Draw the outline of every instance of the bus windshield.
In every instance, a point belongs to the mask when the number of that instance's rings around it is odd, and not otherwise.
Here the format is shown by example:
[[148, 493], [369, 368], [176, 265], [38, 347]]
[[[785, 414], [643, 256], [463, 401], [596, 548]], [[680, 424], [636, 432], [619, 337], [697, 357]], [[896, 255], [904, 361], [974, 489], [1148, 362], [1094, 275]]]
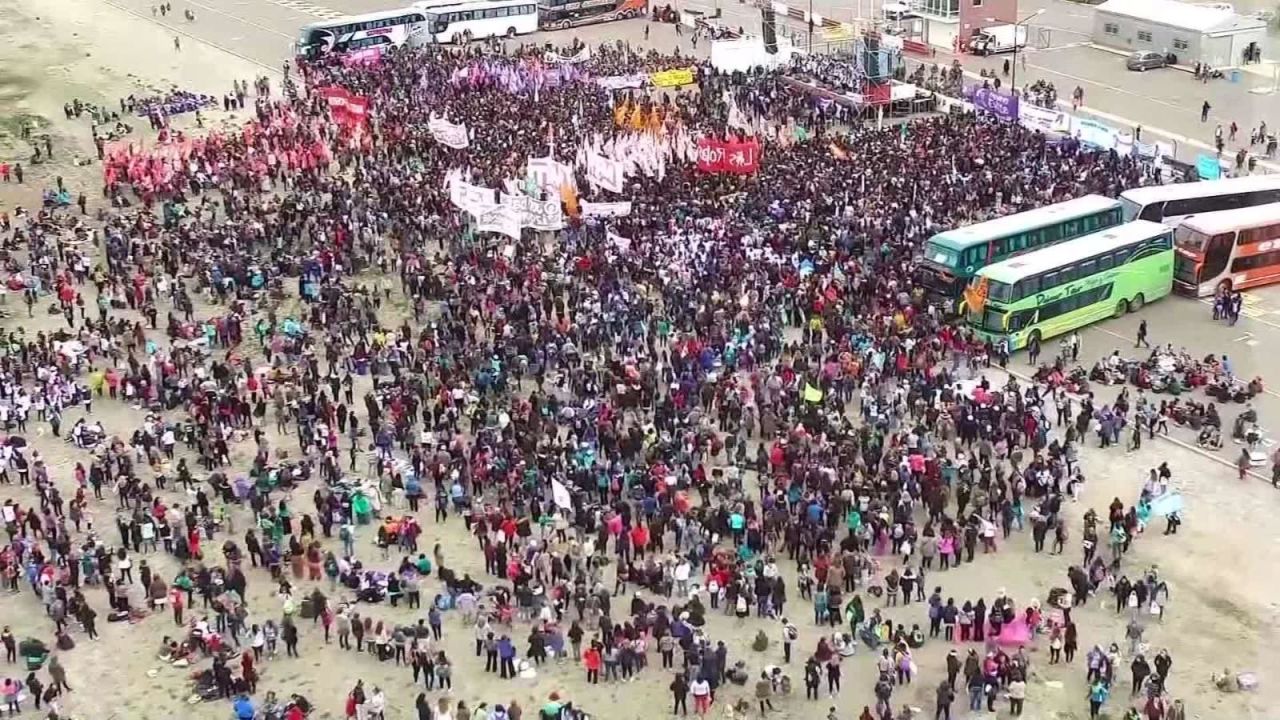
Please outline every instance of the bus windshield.
[[925, 247], [924, 257], [928, 260], [953, 270], [957, 267], [959, 260], [959, 256], [957, 252], [952, 249], [935, 242], [928, 242]]
[[1129, 222], [1138, 219], [1139, 214], [1142, 210], [1142, 206], [1122, 196], [1120, 199], [1124, 222]]
[[988, 298], [993, 301], [1000, 302], [1010, 302], [1013, 298], [1013, 286], [1009, 284], [991, 280], [988, 284]]
[[1198, 253], [1203, 252], [1210, 237], [1203, 233], [1187, 227], [1183, 226], [1175, 229], [1175, 245], [1180, 248], [1189, 251]]
[[1005, 329], [1005, 313], [1004, 309], [988, 308], [984, 312], [981, 324], [983, 329], [993, 333], [1002, 333]]

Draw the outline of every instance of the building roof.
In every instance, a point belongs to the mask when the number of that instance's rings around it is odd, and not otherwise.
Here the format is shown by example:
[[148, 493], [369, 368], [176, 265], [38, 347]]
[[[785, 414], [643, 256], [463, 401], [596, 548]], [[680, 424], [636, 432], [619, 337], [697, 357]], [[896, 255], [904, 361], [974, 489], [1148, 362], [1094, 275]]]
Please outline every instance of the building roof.
[[1230, 10], [1203, 5], [1196, 5], [1175, 0], [1108, 0], [1097, 6], [1098, 11], [1201, 33], [1210, 34], [1265, 28], [1265, 22], [1257, 19], [1241, 16]]

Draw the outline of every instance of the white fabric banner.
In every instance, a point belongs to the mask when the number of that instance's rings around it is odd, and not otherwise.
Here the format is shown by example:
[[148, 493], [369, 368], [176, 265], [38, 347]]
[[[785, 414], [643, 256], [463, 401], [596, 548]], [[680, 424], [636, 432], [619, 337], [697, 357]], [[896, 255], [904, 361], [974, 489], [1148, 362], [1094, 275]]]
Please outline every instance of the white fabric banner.
[[629, 251], [631, 244], [631, 239], [618, 235], [611, 231], [607, 231], [607, 238], [620, 252], [625, 253]]
[[562, 208], [560, 199], [556, 197], [543, 201], [538, 201], [522, 193], [512, 194], [502, 193], [502, 206], [510, 209], [520, 220], [520, 225], [542, 231], [554, 231], [562, 229], [564, 225]]
[[455, 179], [450, 188], [450, 197], [454, 205], [477, 216], [481, 211], [496, 205], [494, 190], [480, 186], [475, 185], [460, 179]]
[[622, 217], [627, 216], [631, 213], [632, 205], [631, 201], [621, 202], [595, 203], [583, 201], [580, 206], [583, 217]]
[[589, 47], [584, 47], [572, 56], [567, 56], [551, 51], [545, 52], [544, 59], [548, 62], [552, 63], [571, 64], [575, 64], [584, 62], [590, 59], [591, 55]]
[[528, 158], [526, 169], [526, 176], [533, 179], [537, 187], [550, 194], [558, 193], [568, 171], [568, 167], [559, 163], [552, 156], [542, 158]]
[[1068, 135], [1072, 133], [1072, 116], [1064, 111], [1039, 107], [1024, 102], [1019, 104], [1019, 121], [1026, 128], [1044, 133], [1051, 133]]
[[607, 90], [636, 89], [646, 86], [649, 81], [649, 76], [641, 74], [635, 74], [631, 75], [600, 77], [596, 79], [596, 83]]
[[622, 192], [624, 173], [624, 164], [604, 156], [591, 153], [587, 159], [587, 180], [592, 185], [615, 193]]
[[499, 233], [515, 240], [519, 240], [521, 236], [521, 216], [517, 209], [507, 205], [494, 205], [476, 213], [478, 231]]
[[564, 225], [563, 209], [559, 197], [554, 197], [544, 201], [531, 201], [528, 206], [524, 224], [536, 230], [545, 231], [555, 231], [563, 229]]
[[1118, 134], [1116, 130], [1107, 125], [1088, 118], [1079, 118], [1076, 123], [1076, 137], [1083, 143], [1105, 150], [1115, 149], [1118, 141]]
[[559, 480], [553, 478], [552, 482], [553, 500], [557, 506], [566, 510], [572, 508], [572, 498], [570, 493], [566, 486]]
[[445, 146], [456, 149], [462, 149], [469, 146], [469, 140], [467, 128], [464, 124], [453, 124], [441, 117], [432, 117], [429, 122], [428, 128], [435, 140]]

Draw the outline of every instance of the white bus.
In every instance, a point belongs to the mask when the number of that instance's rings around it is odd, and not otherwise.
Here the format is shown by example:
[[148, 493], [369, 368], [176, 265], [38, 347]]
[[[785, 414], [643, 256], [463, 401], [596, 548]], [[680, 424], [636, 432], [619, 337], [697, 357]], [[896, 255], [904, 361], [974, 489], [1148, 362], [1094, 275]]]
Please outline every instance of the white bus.
[[1175, 226], [1187, 216], [1280, 202], [1280, 175], [1264, 175], [1143, 187], [1126, 190], [1120, 197], [1126, 222], [1136, 219], [1144, 219]]
[[331, 53], [346, 53], [358, 51], [425, 44], [426, 40], [426, 12], [416, 7], [344, 17], [308, 24], [301, 29], [295, 51], [297, 56], [308, 59], [313, 59]]
[[426, 10], [428, 36], [438, 43], [464, 43], [476, 39], [495, 37], [509, 37], [536, 32], [539, 24], [538, 0], [479, 0], [481, 1], [441, 5]]

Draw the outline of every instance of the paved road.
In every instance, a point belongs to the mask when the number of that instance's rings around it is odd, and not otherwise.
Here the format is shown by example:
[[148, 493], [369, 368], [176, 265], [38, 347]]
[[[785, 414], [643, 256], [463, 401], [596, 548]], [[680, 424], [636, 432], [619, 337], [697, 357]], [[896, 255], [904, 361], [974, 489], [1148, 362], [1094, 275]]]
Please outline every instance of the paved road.
[[[1024, 0], [1023, 13], [1045, 10], [1032, 24], [1032, 42], [1048, 41], [1050, 47], [1026, 51], [1025, 68], [1018, 68], [1019, 85], [1041, 79], [1053, 82], [1064, 98], [1078, 85], [1084, 88], [1087, 107], [1115, 125], [1143, 125], [1145, 138], [1164, 133], [1180, 141], [1180, 157], [1189, 158], [1204, 148], [1190, 148], [1190, 144], [1211, 145], [1215, 124], [1237, 121], [1244, 137], [1261, 119], [1280, 129], [1280, 95], [1258, 95], [1248, 91], [1253, 86], [1271, 86], [1269, 80], [1249, 74], [1240, 85], [1221, 80], [1204, 85], [1185, 73], [1170, 69], [1139, 74], [1124, 71], [1121, 57], [1083, 45], [1092, 26], [1092, 7], [1056, 0]], [[318, 19], [397, 6], [400, 2], [381, 0], [181, 0], [170, 19], [155, 18], [172, 29], [236, 52], [273, 69], [289, 56], [299, 26]], [[715, 0], [686, 0], [675, 5], [706, 10], [721, 9], [726, 23], [743, 26], [750, 32], [758, 32], [760, 15], [748, 4]], [[621, 38], [641, 42], [643, 20], [592, 26], [574, 32], [587, 41]], [[867, 1], [858, 9], [844, 0], [813, 0], [814, 11], [839, 19], [850, 19], [857, 13], [870, 14], [874, 3]], [[960, 58], [967, 71], [999, 70], [1005, 59], [964, 56]], [[147, 0], [106, 0], [116, 5], [151, 18], [151, 3]], [[653, 39], [664, 49], [677, 44], [669, 27], [654, 28]], [[1200, 105], [1207, 99], [1214, 108], [1209, 124], [1199, 122]], [[807, 36], [804, 24], [784, 22], [785, 32]], [[198, 15], [196, 23], [185, 23], [180, 14], [188, 6]], [[939, 55], [939, 60], [950, 63], [950, 56]], [[697, 49], [701, 55], [707, 51], [705, 43]], [[692, 52], [686, 37], [683, 50]], [[566, 38], [570, 33], [552, 33]]]
[[[1274, 78], [1245, 73], [1239, 85], [1222, 79], [1203, 84], [1188, 73], [1173, 68], [1137, 74], [1126, 70], [1121, 56], [1089, 46], [1094, 7], [1060, 0], [1022, 0], [1020, 11], [1024, 17], [1038, 10], [1045, 11], [1030, 24], [1029, 42], [1033, 45], [1020, 60], [1016, 78], [1020, 87], [1042, 79], [1053, 83], [1064, 100], [1077, 85], [1085, 89], [1085, 113], [1125, 130], [1141, 124], [1145, 140], [1157, 135], [1176, 141], [1179, 158], [1189, 161], [1212, 146], [1217, 123], [1227, 128], [1234, 119], [1241, 129], [1240, 137], [1247, 144], [1248, 131], [1265, 119], [1270, 127], [1280, 127], [1280, 94], [1256, 94], [1250, 89], [1273, 87]], [[727, 23], [758, 32], [759, 12], [741, 3], [718, 0], [688, 0], [682, 5], [704, 10], [721, 9]], [[877, 4], [864, 0], [859, 6], [845, 0], [813, 0], [813, 11], [823, 16], [846, 21], [872, 13]], [[984, 58], [966, 55], [958, 57], [967, 72], [1000, 71], [1007, 56]], [[808, 31], [802, 22], [787, 21], [787, 32], [799, 32], [802, 48]], [[1206, 99], [1212, 107], [1209, 123], [1200, 122], [1201, 105]], [[935, 60], [949, 65], [955, 56], [940, 53]], [[793, 4], [806, 9], [810, 6], [802, 1]], [[1269, 170], [1280, 171], [1280, 162]]]

